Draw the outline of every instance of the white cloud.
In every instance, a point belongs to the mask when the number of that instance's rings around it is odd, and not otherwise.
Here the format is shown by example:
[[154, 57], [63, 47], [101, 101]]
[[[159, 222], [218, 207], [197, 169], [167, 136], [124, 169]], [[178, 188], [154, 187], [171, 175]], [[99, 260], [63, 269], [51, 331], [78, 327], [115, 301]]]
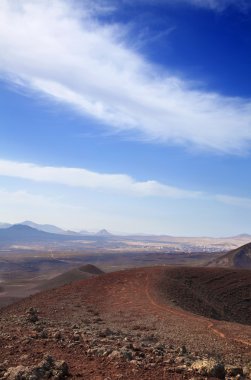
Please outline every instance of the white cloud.
[[[105, 8], [92, 6], [86, 1], [80, 3], [62, 0], [39, 0], [35, 2], [30, 0], [0, 0], [0, 75], [11, 82], [45, 95], [54, 100], [66, 103], [83, 113], [100, 121], [114, 130], [127, 130], [137, 132], [142, 138], [172, 144], [179, 144], [217, 151], [239, 154], [249, 149], [251, 137], [251, 100], [225, 97], [219, 94], [196, 90], [188, 83], [161, 71], [127, 46], [125, 28], [120, 25], [101, 25], [95, 12], [105, 11]], [[216, 4], [220, 2], [207, 0], [207, 4]], [[198, 4], [203, 2], [194, 0]]]
[[55, 200], [50, 199], [40, 195], [31, 194], [25, 190], [10, 191], [2, 188], [0, 188], [0, 199], [2, 204], [6, 204], [7, 203], [12, 204], [15, 208], [17, 204], [22, 204], [27, 205], [28, 202], [31, 206], [33, 206], [38, 204], [42, 207], [46, 205], [46, 206], [50, 205], [55, 204]]
[[[18, 162], [0, 159], [0, 176], [16, 178], [38, 182], [63, 185], [77, 188], [90, 189], [97, 191], [105, 192], [109, 194], [113, 193], [125, 196], [138, 197], [156, 197], [174, 199], [194, 199], [206, 201], [214, 201], [234, 206], [247, 208], [251, 207], [251, 198], [235, 196], [224, 194], [211, 194], [201, 191], [193, 191], [179, 188], [161, 183], [155, 180], [138, 181], [126, 174], [110, 174], [100, 173], [81, 168], [58, 167], [38, 165], [31, 163]], [[13, 193], [14, 200], [27, 202], [29, 199], [31, 205], [44, 202], [53, 204], [56, 201], [39, 195], [32, 198], [30, 194], [27, 195], [26, 191]], [[58, 199], [58, 205], [62, 206], [62, 200]], [[4, 201], [4, 195], [0, 193], [0, 198]]]
[[221, 195], [219, 194], [214, 197], [215, 200], [226, 204], [236, 206], [238, 207], [251, 208], [251, 198], [234, 196], [225, 195]]
[[175, 198], [195, 198], [200, 196], [201, 192], [189, 191], [166, 185], [153, 180], [144, 181], [140, 182], [125, 174], [104, 174], [95, 172], [81, 168], [53, 167], [51, 166], [41, 166], [30, 163], [24, 163], [5, 160], [0, 160], [0, 176], [4, 176], [30, 180], [40, 182], [45, 182], [90, 189], [94, 189], [102, 191], [117, 192], [120, 194], [135, 196], [153, 196]]
[[[118, 230], [133, 233], [137, 232], [199, 235], [212, 234], [226, 234], [227, 229], [231, 228], [227, 234], [238, 233], [242, 230], [246, 230], [251, 223], [246, 210], [251, 208], [251, 199], [247, 198], [224, 194], [213, 194], [197, 191], [190, 191], [168, 186], [155, 181], [138, 182], [126, 175], [114, 174], [101, 174], [78, 168], [49, 167], [4, 160], [0, 160], [0, 176], [12, 177], [21, 180], [14, 182], [17, 190], [13, 190], [13, 181], [10, 189], [0, 189], [0, 198], [1, 220], [14, 223], [24, 220], [31, 220], [41, 223], [52, 223], [67, 229], [88, 229], [92, 230], [106, 228], [112, 231]], [[47, 195], [32, 193], [26, 189], [38, 188], [23, 180], [36, 181], [40, 183], [46, 183], [62, 185], [59, 191], [51, 186], [46, 190]], [[148, 197], [159, 197], [157, 205], [154, 198], [154, 205]], [[236, 231], [236, 214], [241, 220]], [[125, 202], [121, 202], [121, 196], [131, 196]], [[99, 196], [98, 191], [106, 192], [103, 195]], [[74, 188], [80, 188], [84, 190], [79, 192]], [[72, 191], [68, 188], [64, 186], [72, 186]], [[197, 218], [192, 217], [195, 211]], [[7, 177], [4, 182], [8, 186]], [[93, 190], [85, 192], [88, 188]], [[117, 200], [115, 195], [120, 195]]]

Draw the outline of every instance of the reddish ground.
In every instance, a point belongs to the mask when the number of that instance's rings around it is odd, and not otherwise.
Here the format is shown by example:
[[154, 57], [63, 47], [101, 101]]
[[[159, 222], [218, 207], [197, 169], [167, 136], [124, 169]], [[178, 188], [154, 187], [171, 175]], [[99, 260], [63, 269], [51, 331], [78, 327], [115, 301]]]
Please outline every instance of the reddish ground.
[[[175, 366], [164, 363], [162, 359], [153, 365], [135, 366], [123, 359], [114, 360], [107, 356], [98, 357], [89, 353], [89, 348], [106, 343], [104, 338], [102, 342], [102, 330], [107, 327], [113, 331], [119, 331], [124, 341], [138, 341], [147, 346], [151, 341], [161, 343], [173, 350], [185, 345], [190, 355], [209, 356], [215, 357], [229, 364], [243, 365], [251, 360], [251, 325], [219, 320], [192, 313], [193, 305], [186, 303], [187, 310], [182, 309], [180, 304], [186, 293], [178, 291], [177, 276], [182, 280], [188, 280], [188, 273], [194, 269], [166, 267], [155, 267], [116, 272], [81, 281], [27, 298], [19, 303], [10, 306], [0, 312], [1, 337], [0, 344], [0, 363], [6, 361], [7, 366], [15, 366], [19, 364], [29, 365], [39, 361], [45, 353], [53, 355], [57, 359], [65, 360], [68, 364], [73, 378], [94, 379], [166, 379], [191, 378], [192, 376], [175, 369]], [[198, 290], [204, 288], [199, 294], [202, 298], [205, 291], [205, 274], [209, 284], [213, 284], [219, 273], [210, 268], [197, 277]], [[39, 322], [35, 326], [25, 320], [26, 310], [31, 307], [39, 309]], [[52, 335], [58, 331], [62, 332], [64, 339], [59, 341], [54, 339]], [[121, 340], [114, 338], [114, 349], [121, 346]], [[39, 331], [48, 330], [49, 337], [40, 337]], [[225, 298], [224, 303], [226, 311], [232, 305]], [[239, 282], [248, 274], [238, 272]], [[76, 331], [82, 338], [75, 342], [74, 335]], [[247, 279], [245, 287], [250, 290]], [[223, 269], [220, 275], [226, 275]], [[194, 312], [200, 309], [196, 306]], [[176, 283], [177, 289], [173, 290]], [[212, 305], [208, 308], [210, 312]]]

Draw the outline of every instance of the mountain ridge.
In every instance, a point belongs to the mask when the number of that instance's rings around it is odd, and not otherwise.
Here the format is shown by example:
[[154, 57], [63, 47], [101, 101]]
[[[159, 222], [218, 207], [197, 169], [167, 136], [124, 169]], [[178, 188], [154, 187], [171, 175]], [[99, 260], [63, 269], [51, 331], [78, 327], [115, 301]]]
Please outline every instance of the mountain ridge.
[[221, 267], [251, 269], [251, 242], [249, 243], [230, 251], [222, 256], [219, 257], [209, 262], [208, 265], [210, 267], [216, 266]]

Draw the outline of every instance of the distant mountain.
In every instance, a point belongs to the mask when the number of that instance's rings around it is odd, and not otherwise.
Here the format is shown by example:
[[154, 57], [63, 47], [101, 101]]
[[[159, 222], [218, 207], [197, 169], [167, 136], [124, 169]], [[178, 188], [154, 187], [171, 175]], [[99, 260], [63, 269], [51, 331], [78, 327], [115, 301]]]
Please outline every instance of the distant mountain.
[[228, 267], [231, 268], [242, 268], [251, 269], [251, 243], [248, 243], [238, 248], [233, 250], [214, 260], [209, 263], [208, 266]]
[[112, 236], [112, 234], [105, 229], [103, 229], [99, 231], [95, 234], [98, 236], [104, 236], [102, 237], [108, 236]]
[[86, 230], [82, 230], [78, 232], [80, 233], [78, 234], [83, 235], [92, 235], [94, 234]]
[[7, 228], [13, 226], [11, 224], [7, 223], [0, 223], [0, 229], [2, 229]]
[[11, 244], [16, 243], [47, 242], [56, 242], [65, 241], [70, 239], [79, 238], [79, 237], [69, 235], [50, 233], [36, 229], [32, 227], [22, 224], [17, 224], [8, 228], [0, 229], [0, 244]]
[[97, 267], [93, 265], [89, 264], [83, 266], [70, 270], [42, 283], [37, 289], [39, 290], [39, 291], [52, 289], [61, 286], [71, 283], [71, 282], [85, 279], [105, 273]]
[[67, 231], [66, 231], [54, 225], [46, 224], [40, 224], [30, 221], [25, 221], [19, 224], [24, 225], [25, 225], [36, 229], [42, 231], [50, 233], [63, 234], [74, 234], [77, 232]]
[[66, 230], [65, 233], [67, 235], [80, 235], [78, 232], [70, 230]]
[[251, 235], [246, 233], [242, 233], [244, 234], [240, 234], [233, 237], [234, 238], [250, 238], [251, 241]]
[[[17, 224], [19, 224], [28, 226], [36, 229], [42, 231], [50, 233], [66, 235], [92, 235], [91, 233], [85, 230], [78, 232], [71, 230], [65, 230], [57, 226], [49, 224], [41, 224], [30, 221], [26, 221], [22, 222]], [[5, 223], [0, 223], [0, 228], [4, 228], [12, 226], [11, 224]], [[2, 224], [3, 227], [1, 227]]]
[[52, 242], [55, 243], [75, 241], [82, 240], [91, 239], [95, 241], [99, 240], [102, 237], [98, 236], [88, 236], [82, 235], [75, 233], [71, 234], [53, 233], [42, 231], [24, 224], [17, 224], [10, 227], [0, 229], [0, 245], [4, 246], [9, 245], [16, 243], [48, 243]]

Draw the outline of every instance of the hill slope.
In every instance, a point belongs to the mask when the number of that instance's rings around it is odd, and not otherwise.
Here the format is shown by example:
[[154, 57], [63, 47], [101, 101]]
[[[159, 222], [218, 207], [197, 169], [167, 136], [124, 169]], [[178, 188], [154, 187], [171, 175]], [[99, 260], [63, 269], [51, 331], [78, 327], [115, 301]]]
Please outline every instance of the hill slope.
[[56, 226], [49, 224], [40, 224], [30, 221], [25, 221], [19, 224], [24, 225], [25, 225], [36, 229], [42, 231], [50, 233], [61, 234], [67, 234], [67, 231], [64, 230]]
[[158, 288], [164, 299], [171, 300], [176, 305], [190, 312], [202, 315], [206, 317], [222, 320], [229, 321], [251, 325], [251, 270], [240, 270], [217, 268], [203, 268], [181, 267], [175, 267], [169, 269], [163, 276], [159, 283]]
[[104, 272], [95, 266], [90, 264], [85, 265], [68, 271], [57, 276], [47, 281], [40, 285], [37, 289], [41, 291], [43, 290], [47, 290], [55, 288], [71, 283], [71, 282], [85, 279], [102, 274], [104, 273]]
[[[237, 289], [244, 289], [246, 284], [250, 295], [250, 277], [246, 271], [209, 268], [160, 267], [149, 267], [110, 273], [75, 282], [59, 288], [37, 294], [10, 306], [0, 311], [0, 361], [6, 368], [1, 368], [5, 374], [18, 369], [32, 366], [41, 367], [40, 362], [46, 353], [46, 366], [52, 362], [51, 355], [62, 369], [62, 359], [68, 364], [72, 379], [116, 379], [139, 380], [178, 379], [225, 378], [224, 368], [221, 363], [240, 368], [240, 374], [250, 361], [251, 333], [251, 325], [215, 320], [183, 309], [174, 304], [174, 300], [178, 303], [186, 300], [186, 292], [192, 289], [193, 297], [191, 304], [200, 297], [198, 291], [212, 293], [212, 306], [219, 305], [219, 297], [227, 293], [224, 303], [229, 310], [236, 307], [240, 302], [243, 306], [243, 312], [238, 308], [239, 315], [249, 314], [246, 293]], [[207, 368], [212, 368], [212, 361], [221, 372], [200, 373], [196, 370], [203, 362], [211, 364]], [[178, 289], [176, 293], [171, 292], [174, 286]], [[230, 277], [235, 281], [231, 286]]]
[[231, 251], [224, 255], [210, 262], [209, 262], [208, 266], [226, 267], [233, 268], [242, 268], [251, 269], [251, 243], [248, 243], [236, 249]]

